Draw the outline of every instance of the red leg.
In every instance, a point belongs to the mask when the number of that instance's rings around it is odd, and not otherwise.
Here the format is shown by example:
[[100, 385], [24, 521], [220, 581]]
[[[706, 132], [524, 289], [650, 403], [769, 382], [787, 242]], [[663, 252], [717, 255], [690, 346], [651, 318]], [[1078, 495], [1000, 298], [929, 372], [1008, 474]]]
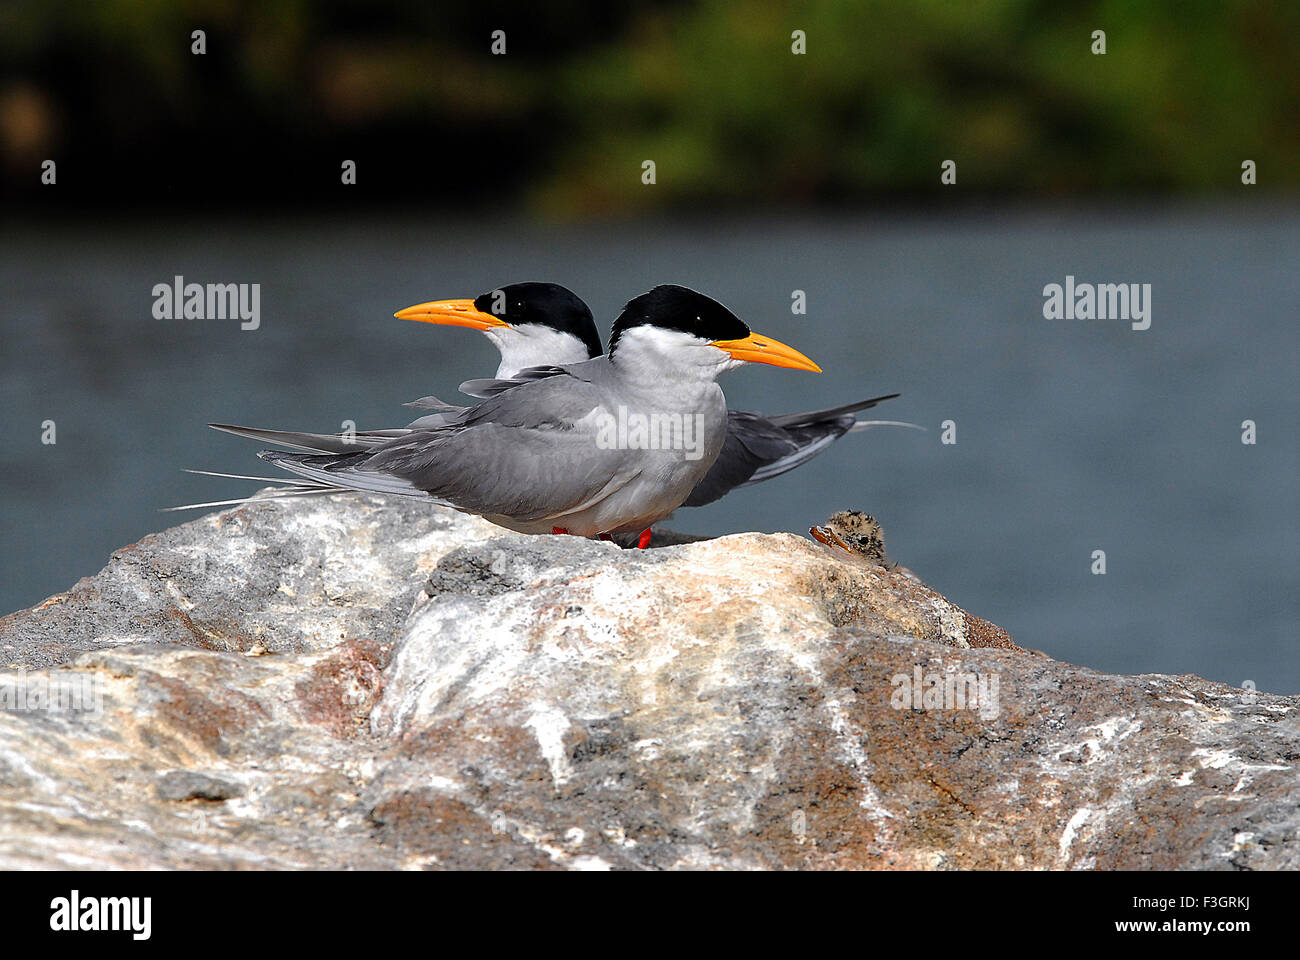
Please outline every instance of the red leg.
[[568, 534], [568, 530], [562, 527], [553, 526], [552, 531], [552, 535]]
[[650, 544], [652, 537], [652, 530], [648, 528], [640, 534], [638, 542], [638, 549], [646, 549]]

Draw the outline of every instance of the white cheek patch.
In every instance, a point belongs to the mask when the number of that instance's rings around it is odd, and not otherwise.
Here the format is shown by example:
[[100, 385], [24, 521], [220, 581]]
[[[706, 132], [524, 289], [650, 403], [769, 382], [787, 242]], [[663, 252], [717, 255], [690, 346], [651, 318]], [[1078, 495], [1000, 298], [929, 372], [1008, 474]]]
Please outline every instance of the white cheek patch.
[[575, 336], [536, 324], [521, 324], [508, 329], [496, 328], [483, 331], [497, 348], [501, 355], [501, 362], [496, 374], [498, 379], [512, 378], [518, 371], [528, 367], [578, 363], [588, 359], [588, 348]]
[[660, 375], [670, 377], [674, 372], [683, 373], [690, 371], [698, 375], [714, 376], [736, 362], [730, 356], [707, 341], [687, 333], [648, 325], [643, 325], [626, 329], [621, 335], [616, 353], [616, 359], [621, 364], [635, 364], [644, 369], [659, 371]]

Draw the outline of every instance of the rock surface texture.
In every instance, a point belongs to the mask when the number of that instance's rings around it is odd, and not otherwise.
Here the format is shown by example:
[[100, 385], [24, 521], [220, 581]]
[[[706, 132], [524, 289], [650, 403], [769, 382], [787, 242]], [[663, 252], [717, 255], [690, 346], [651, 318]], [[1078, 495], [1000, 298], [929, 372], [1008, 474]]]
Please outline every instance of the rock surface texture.
[[1002, 630], [959, 609], [906, 572], [799, 536], [746, 534], [640, 551], [569, 537], [523, 537], [449, 511], [362, 495], [254, 503], [167, 530], [117, 552], [102, 573], [0, 623], [0, 868], [1300, 868], [1300, 701], [1186, 677], [1104, 675], [1019, 649]]

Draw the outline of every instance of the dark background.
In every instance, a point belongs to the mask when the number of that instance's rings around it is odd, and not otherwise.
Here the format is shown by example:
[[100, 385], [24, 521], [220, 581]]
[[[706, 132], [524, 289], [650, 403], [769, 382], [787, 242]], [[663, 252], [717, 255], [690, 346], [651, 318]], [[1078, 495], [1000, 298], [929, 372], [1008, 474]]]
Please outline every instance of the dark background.
[[[647, 210], [867, 207], [989, 198], [1035, 202], [1059, 197], [1227, 195], [1238, 191], [1241, 158], [1255, 159], [1261, 171], [1259, 192], [1294, 194], [1300, 179], [1299, 5], [1292, 2], [1051, 3], [847, 2], [730, 3], [711, 0], [616, 4], [577, 0], [532, 5], [485, 0], [440, 3], [195, 0], [19, 0], [0, 11], [0, 122], [8, 203], [46, 214], [53, 207], [238, 207], [250, 210], [438, 203], [472, 211], [489, 207], [570, 219]], [[943, 195], [935, 169], [942, 157], [960, 160], [960, 197]], [[58, 191], [43, 190], [31, 168], [54, 156], [62, 173]], [[357, 160], [363, 191], [339, 190], [339, 162]], [[657, 159], [659, 189], [643, 190], [636, 174], [645, 158]], [[506, 31], [506, 56], [491, 55], [491, 32]], [[192, 55], [190, 34], [206, 30], [207, 54]], [[790, 54], [794, 28], [808, 36], [805, 56]], [[1094, 29], [1107, 31], [1107, 55], [1091, 53]]]
[[[29, 605], [100, 568], [111, 550], [178, 519], [160, 506], [241, 495], [253, 485], [182, 475], [182, 466], [259, 473], [252, 446], [205, 430], [209, 419], [321, 430], [405, 423], [401, 402], [491, 372], [496, 355], [472, 333], [394, 321], [392, 311], [426, 299], [472, 296], [513, 280], [551, 279], [573, 287], [606, 325], [626, 299], [661, 281], [694, 285], [822, 363], [824, 376], [750, 368], [723, 381], [732, 405], [777, 413], [902, 391], [879, 415], [924, 424], [928, 433], [880, 429], [846, 439], [801, 471], [672, 518], [672, 527], [711, 535], [753, 529], [803, 531], [839, 507], [867, 508], [883, 521], [891, 553], [956, 602], [1054, 656], [1114, 671], [1191, 672], [1280, 692], [1299, 691], [1295, 410], [1300, 227], [1300, 6], [1293, 3], [878, 3], [426, 4], [111, 0], [7, 4], [0, 11], [0, 187], [4, 188], [0, 396], [12, 433], [0, 453], [1, 611]], [[1070, 274], [1082, 281], [1152, 283], [1153, 328], [1134, 332], [1125, 321], [1044, 320], [1042, 288]], [[151, 287], [180, 274], [190, 281], [262, 284], [262, 325], [153, 319]], [[807, 291], [808, 315], [789, 313], [793, 289]], [[958, 422], [958, 445], [938, 443], [945, 419]], [[490, 55], [492, 29], [506, 30], [507, 55]], [[1241, 445], [1241, 421], [1256, 420], [1260, 442]], [[1088, 573], [1096, 548], [1107, 550], [1107, 576]], [[44, 419], [58, 423], [58, 444], [39, 443]], [[58, 184], [40, 184], [44, 159], [57, 161]], [[342, 161], [357, 161], [357, 185], [340, 183]], [[793, 29], [807, 31], [807, 54], [791, 55]], [[1258, 185], [1241, 184], [1244, 159], [1258, 163]], [[939, 183], [945, 159], [957, 161], [957, 185]], [[190, 53], [193, 29], [206, 30], [207, 54]], [[642, 160], [655, 159], [658, 183], [641, 184]], [[1106, 30], [1107, 54], [1092, 55], [1092, 30]]]

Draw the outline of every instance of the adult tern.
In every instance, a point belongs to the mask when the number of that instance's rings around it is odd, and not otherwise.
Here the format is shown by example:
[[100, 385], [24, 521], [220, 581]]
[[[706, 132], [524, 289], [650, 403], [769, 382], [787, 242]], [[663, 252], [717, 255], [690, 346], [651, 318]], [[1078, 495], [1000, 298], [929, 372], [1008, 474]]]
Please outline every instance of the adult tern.
[[[590, 309], [577, 295], [557, 283], [523, 282], [504, 286], [473, 299], [440, 300], [415, 305], [396, 312], [396, 318], [435, 324], [464, 327], [481, 332], [500, 352], [497, 380], [516, 378], [524, 368], [567, 364], [601, 354], [600, 340]], [[682, 506], [701, 506], [716, 501], [735, 488], [775, 478], [809, 461], [844, 435], [882, 425], [916, 427], [901, 421], [858, 421], [853, 414], [899, 395], [891, 394], [827, 409], [766, 417], [755, 412], [728, 409], [728, 433], [717, 461]], [[461, 385], [464, 391], [479, 397], [487, 381], [469, 381]], [[436, 398], [428, 397], [411, 405], [446, 409]]]
[[[683, 286], [662, 285], [630, 301], [615, 322], [607, 354], [580, 362], [521, 370], [515, 378], [483, 382], [486, 399], [471, 408], [440, 413], [437, 420], [359, 451], [322, 454], [263, 451], [259, 457], [304, 479], [311, 488], [373, 491], [436, 502], [526, 534], [567, 533], [590, 537], [640, 532], [641, 547], [649, 543], [650, 527], [684, 503], [709, 472], [727, 441], [729, 417], [722, 391], [714, 381], [722, 372], [752, 362], [818, 372], [820, 368], [797, 350], [753, 331], [721, 303]], [[236, 429], [249, 435], [269, 438], [277, 432]]]

